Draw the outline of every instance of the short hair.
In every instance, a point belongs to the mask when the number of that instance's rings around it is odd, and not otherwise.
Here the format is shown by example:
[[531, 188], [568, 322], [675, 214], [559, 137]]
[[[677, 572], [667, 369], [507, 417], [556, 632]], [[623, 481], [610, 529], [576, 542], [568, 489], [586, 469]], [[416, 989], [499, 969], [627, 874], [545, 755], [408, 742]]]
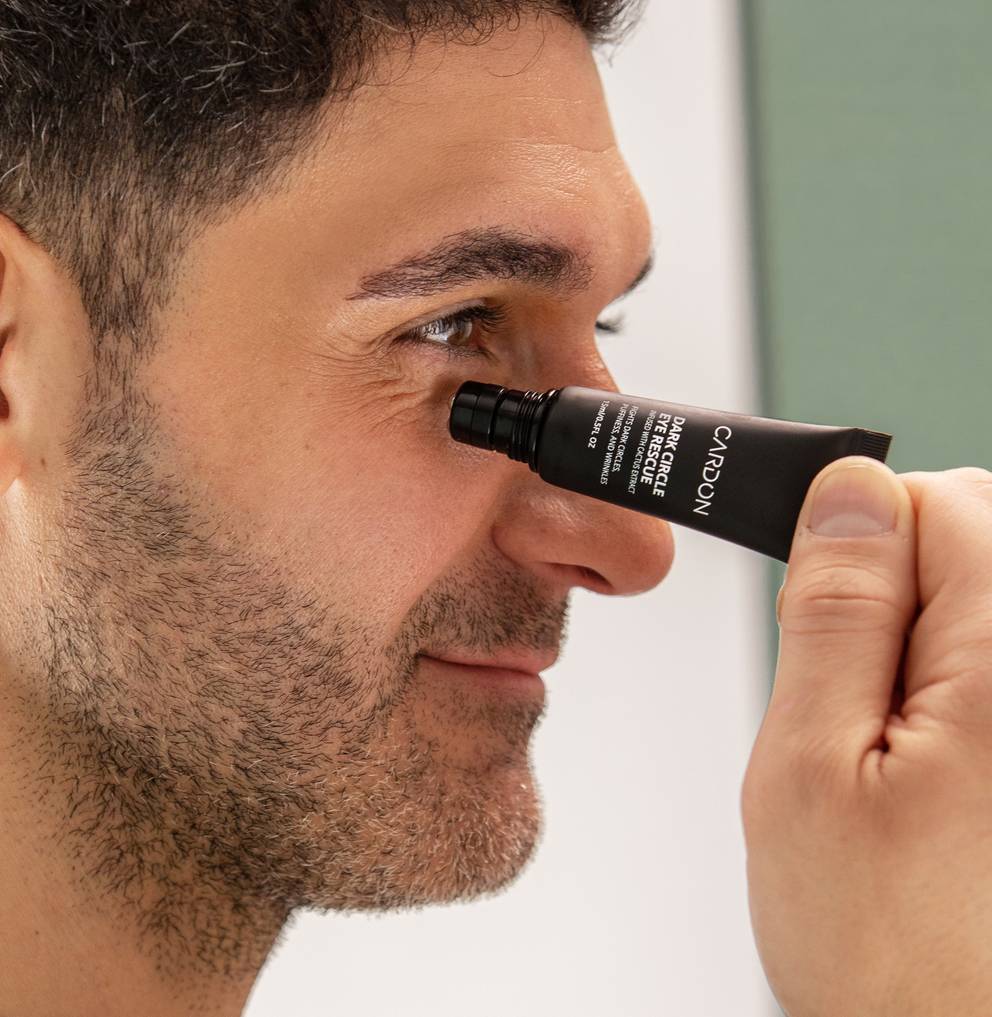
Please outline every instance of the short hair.
[[330, 100], [345, 99], [366, 79], [384, 45], [431, 36], [478, 44], [531, 12], [561, 16], [580, 28], [592, 45], [618, 42], [636, 19], [641, 5], [634, 0], [394, 0], [5, 0], [0, 5], [0, 210], [50, 253], [78, 285], [96, 345], [104, 334], [124, 335], [138, 353], [152, 315], [170, 296], [171, 270], [198, 225], [257, 194], [287, 160], [305, 150], [322, 107]]

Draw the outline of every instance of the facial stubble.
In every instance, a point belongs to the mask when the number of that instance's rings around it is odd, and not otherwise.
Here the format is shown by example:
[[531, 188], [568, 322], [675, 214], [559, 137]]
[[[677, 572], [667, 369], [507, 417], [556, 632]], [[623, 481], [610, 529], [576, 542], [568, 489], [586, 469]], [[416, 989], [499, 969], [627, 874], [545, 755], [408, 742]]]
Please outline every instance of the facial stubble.
[[362, 621], [360, 607], [331, 606], [332, 590], [302, 589], [267, 561], [251, 557], [251, 540], [225, 526], [225, 517], [159, 464], [171, 461], [155, 407], [142, 391], [126, 385], [119, 399], [94, 399], [65, 446], [72, 479], [65, 487], [60, 526], [46, 549], [47, 590], [30, 637], [41, 665], [37, 682], [22, 685], [26, 717], [24, 754], [33, 763], [32, 792], [48, 814], [79, 886], [99, 908], [121, 909], [164, 974], [240, 975], [255, 969], [295, 907], [377, 912], [474, 898], [499, 891], [520, 874], [541, 835], [541, 807], [533, 778], [520, 783], [543, 705], [523, 700], [493, 702], [454, 688], [445, 709], [451, 724], [482, 735], [478, 764], [452, 765], [415, 724], [418, 696], [416, 654], [426, 646], [451, 645], [490, 651], [509, 645], [544, 648], [560, 642], [567, 605], [549, 602], [523, 574], [490, 562], [472, 575], [434, 585], [417, 600], [389, 645]]

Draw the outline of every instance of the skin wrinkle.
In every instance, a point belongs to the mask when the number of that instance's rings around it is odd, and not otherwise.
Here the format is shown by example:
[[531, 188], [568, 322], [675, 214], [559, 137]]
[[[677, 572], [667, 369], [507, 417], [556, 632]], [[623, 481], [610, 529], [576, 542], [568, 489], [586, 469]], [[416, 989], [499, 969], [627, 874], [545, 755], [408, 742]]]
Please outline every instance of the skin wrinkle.
[[[56, 1017], [235, 1015], [296, 908], [378, 912], [468, 901], [504, 890], [530, 863], [542, 832], [542, 805], [530, 745], [546, 709], [543, 696], [487, 686], [427, 659], [456, 654], [485, 659], [507, 649], [552, 653], [562, 646], [571, 587], [627, 596], [655, 586], [672, 565], [668, 524], [546, 485], [527, 469], [449, 440], [449, 397], [468, 378], [530, 388], [566, 383], [615, 388], [595, 343], [594, 322], [641, 268], [651, 235], [645, 208], [614, 144], [594, 61], [583, 33], [558, 20], [549, 27], [528, 23], [494, 38], [496, 48], [421, 43], [423, 110], [397, 109], [387, 87], [366, 90], [273, 186], [200, 225], [195, 241], [169, 269], [176, 291], [139, 334], [94, 343], [82, 290], [50, 254], [1, 216], [0, 385], [12, 408], [0, 437], [0, 693], [0, 1011]], [[497, 222], [513, 237], [550, 237], [585, 256], [584, 287], [563, 297], [528, 281], [478, 276], [434, 297], [349, 303], [362, 277], [450, 236], [467, 236]], [[452, 361], [442, 349], [394, 340], [412, 322], [450, 306], [497, 299], [509, 305], [507, 328], [482, 337], [487, 354]], [[515, 66], [544, 34], [542, 57], [525, 73], [500, 77], [505, 98], [480, 119], [478, 93], [493, 94], [492, 69]], [[565, 196], [542, 143], [557, 138], [572, 190]], [[580, 137], [607, 154], [585, 155]], [[516, 137], [511, 159], [498, 140]], [[121, 210], [121, 229], [140, 212]]]
[[[238, 556], [218, 534], [193, 523], [195, 513], [158, 478], [144, 438], [152, 422], [123, 418], [105, 410], [85, 421], [69, 448], [80, 473], [67, 508], [65, 531], [73, 539], [51, 562], [60, 599], [45, 605], [44, 617], [51, 643], [45, 662], [47, 698], [28, 703], [44, 746], [38, 784], [63, 788], [67, 805], [60, 847], [69, 851], [95, 896], [109, 891], [140, 909], [140, 932], [166, 975], [197, 966], [235, 976], [259, 962], [243, 948], [273, 933], [292, 907], [317, 903], [340, 910], [396, 908], [496, 891], [532, 850], [536, 829], [509, 841], [473, 820], [474, 836], [460, 847], [445, 827], [414, 831], [403, 822], [411, 802], [446, 816], [487, 814], [484, 795], [468, 788], [449, 799], [432, 763], [433, 747], [396, 718], [413, 677], [411, 652], [430, 632], [450, 632], [458, 645], [555, 645], [564, 623], [564, 604], [547, 604], [517, 576], [505, 575], [487, 596], [513, 606], [495, 619], [475, 615], [457, 595], [438, 590], [422, 601], [378, 668], [359, 665], [364, 633], [337, 617], [333, 641], [308, 635], [328, 631], [327, 612]], [[454, 710], [485, 724], [512, 748], [479, 768], [449, 766], [466, 776], [484, 776], [522, 752], [543, 711], [532, 704], [478, 708], [469, 694], [455, 697]], [[428, 836], [457, 856], [469, 843], [494, 845], [470, 864], [464, 859], [448, 876], [400, 875], [384, 858], [414, 854], [409, 838]], [[373, 747], [384, 737], [410, 739], [411, 750], [376, 778]], [[364, 866], [341, 867], [335, 856], [353, 856], [356, 842], [371, 845]], [[155, 632], [187, 632], [180, 659]], [[213, 892], [196, 892], [206, 886], [232, 905], [221, 924]], [[79, 673], [96, 679], [88, 688], [72, 688]], [[112, 574], [84, 563], [114, 560]], [[244, 602], [254, 605], [250, 628], [244, 627]], [[198, 941], [185, 934], [189, 923], [201, 933]]]

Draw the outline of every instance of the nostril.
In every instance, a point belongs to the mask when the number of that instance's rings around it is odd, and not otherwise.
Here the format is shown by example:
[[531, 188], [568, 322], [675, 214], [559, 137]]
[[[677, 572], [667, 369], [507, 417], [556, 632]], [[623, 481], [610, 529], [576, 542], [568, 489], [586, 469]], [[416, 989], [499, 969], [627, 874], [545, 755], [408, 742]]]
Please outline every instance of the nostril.
[[595, 570], [585, 566], [576, 566], [583, 579], [591, 585], [602, 588], [609, 588], [610, 585], [604, 576]]

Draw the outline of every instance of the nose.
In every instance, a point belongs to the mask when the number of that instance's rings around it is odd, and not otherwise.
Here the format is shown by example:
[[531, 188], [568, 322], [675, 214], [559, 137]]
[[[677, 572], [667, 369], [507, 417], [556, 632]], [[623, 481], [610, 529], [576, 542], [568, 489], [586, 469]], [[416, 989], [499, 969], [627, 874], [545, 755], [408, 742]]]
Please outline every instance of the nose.
[[[671, 526], [663, 520], [550, 485], [533, 472], [517, 468], [501, 502], [493, 528], [493, 539], [502, 552], [547, 582], [563, 590], [578, 585], [603, 594], [632, 595], [652, 589], [662, 581], [671, 569], [675, 552]], [[613, 379], [600, 360], [594, 357], [578, 378], [572, 370], [570, 383], [617, 392]]]
[[674, 561], [674, 542], [668, 522], [548, 485], [533, 473], [527, 473], [508, 493], [493, 528], [493, 540], [503, 553], [563, 593], [574, 585], [611, 595], [632, 595], [652, 589], [666, 577]]

